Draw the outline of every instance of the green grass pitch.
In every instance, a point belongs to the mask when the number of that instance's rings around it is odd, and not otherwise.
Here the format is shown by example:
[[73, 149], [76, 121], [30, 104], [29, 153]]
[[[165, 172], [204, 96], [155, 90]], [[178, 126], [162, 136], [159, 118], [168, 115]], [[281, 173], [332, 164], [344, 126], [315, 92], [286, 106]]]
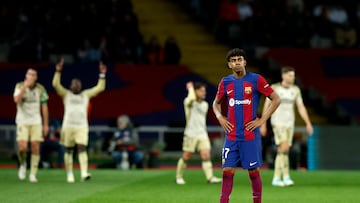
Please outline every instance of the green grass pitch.
[[[80, 182], [78, 170], [76, 172], [77, 183], [69, 184], [65, 182], [65, 171], [53, 169], [49, 170], [41, 169], [38, 174], [39, 183], [33, 185], [27, 181], [21, 181], [17, 179], [17, 169], [0, 169], [0, 202], [9, 203], [28, 202], [45, 203], [112, 203], [112, 202], [123, 203], [214, 203], [218, 202], [221, 185], [219, 184], [214, 185], [206, 183], [202, 170], [198, 169], [192, 169], [185, 172], [186, 185], [176, 185], [174, 180], [175, 170], [137, 170], [127, 171], [100, 169], [90, 171], [93, 177], [89, 182]], [[312, 172], [292, 171], [291, 173], [296, 185], [292, 187], [279, 188], [270, 186], [273, 170], [262, 170], [263, 190], [263, 202], [268, 203], [360, 203], [360, 173], [357, 171], [316, 171]], [[231, 202], [236, 202], [251, 203], [251, 188], [246, 170], [237, 170], [235, 177], [234, 186], [231, 198]], [[216, 169], [215, 174], [221, 176], [221, 171]]]

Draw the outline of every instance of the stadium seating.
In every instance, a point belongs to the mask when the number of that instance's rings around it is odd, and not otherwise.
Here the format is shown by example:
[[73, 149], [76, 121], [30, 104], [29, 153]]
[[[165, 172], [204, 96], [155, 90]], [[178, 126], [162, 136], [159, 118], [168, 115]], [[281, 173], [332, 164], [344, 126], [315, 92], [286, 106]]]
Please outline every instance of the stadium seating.
[[175, 37], [181, 49], [182, 55], [181, 63], [187, 65], [193, 72], [203, 76], [211, 83], [215, 85], [219, 82], [221, 76], [229, 74], [229, 72], [226, 68], [226, 61], [225, 57], [228, 50], [228, 46], [217, 42], [211, 32], [208, 32], [203, 26], [192, 19], [190, 15], [185, 12], [176, 5], [170, 1], [164, 0], [141, 0], [137, 1], [133, 1], [134, 5], [134, 11], [139, 14], [139, 28], [145, 39], [155, 34], [162, 42], [170, 35]]

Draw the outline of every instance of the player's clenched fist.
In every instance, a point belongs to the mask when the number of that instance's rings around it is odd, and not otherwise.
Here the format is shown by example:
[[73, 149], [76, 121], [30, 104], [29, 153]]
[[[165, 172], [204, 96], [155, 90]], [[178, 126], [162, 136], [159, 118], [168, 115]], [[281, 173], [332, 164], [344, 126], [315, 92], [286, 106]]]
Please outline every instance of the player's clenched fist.
[[101, 61], [99, 63], [99, 69], [100, 73], [105, 74], [107, 70], [107, 68], [105, 64]]
[[60, 60], [56, 65], [56, 71], [60, 71], [58, 72], [62, 71], [64, 63], [64, 59], [62, 57]]

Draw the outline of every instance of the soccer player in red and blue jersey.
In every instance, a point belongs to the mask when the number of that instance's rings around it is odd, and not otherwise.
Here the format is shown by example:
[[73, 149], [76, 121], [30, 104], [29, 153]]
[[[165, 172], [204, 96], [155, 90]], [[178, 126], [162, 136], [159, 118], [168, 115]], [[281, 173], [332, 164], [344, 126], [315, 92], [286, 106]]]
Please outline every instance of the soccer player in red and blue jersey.
[[[233, 179], [236, 167], [241, 167], [248, 170], [248, 174], [251, 181], [253, 198], [253, 203], [261, 203], [262, 191], [262, 183], [259, 168], [262, 164], [261, 139], [259, 128], [267, 120], [280, 104], [280, 98], [261, 75], [245, 71], [246, 62], [245, 53], [242, 49], [236, 48], [229, 51], [227, 55], [227, 66], [232, 70], [232, 74], [222, 78], [218, 86], [218, 90], [213, 105], [213, 110], [220, 124], [226, 133], [222, 155], [223, 180], [220, 198], [220, 203], [227, 203], [233, 187]], [[261, 118], [257, 118], [257, 111], [261, 95], [268, 97], [272, 102], [265, 111]], [[221, 103], [227, 101], [227, 118], [221, 112]]]

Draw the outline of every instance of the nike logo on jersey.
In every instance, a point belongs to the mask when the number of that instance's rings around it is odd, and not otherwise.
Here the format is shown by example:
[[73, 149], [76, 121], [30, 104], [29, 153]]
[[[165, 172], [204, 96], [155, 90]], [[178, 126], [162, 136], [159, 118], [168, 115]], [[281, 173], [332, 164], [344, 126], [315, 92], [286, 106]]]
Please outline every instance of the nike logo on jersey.
[[228, 95], [232, 93], [233, 91], [234, 90], [231, 90], [227, 91], [227, 93]]
[[251, 167], [252, 166], [256, 165], [258, 163], [256, 162], [250, 162], [249, 166]]

